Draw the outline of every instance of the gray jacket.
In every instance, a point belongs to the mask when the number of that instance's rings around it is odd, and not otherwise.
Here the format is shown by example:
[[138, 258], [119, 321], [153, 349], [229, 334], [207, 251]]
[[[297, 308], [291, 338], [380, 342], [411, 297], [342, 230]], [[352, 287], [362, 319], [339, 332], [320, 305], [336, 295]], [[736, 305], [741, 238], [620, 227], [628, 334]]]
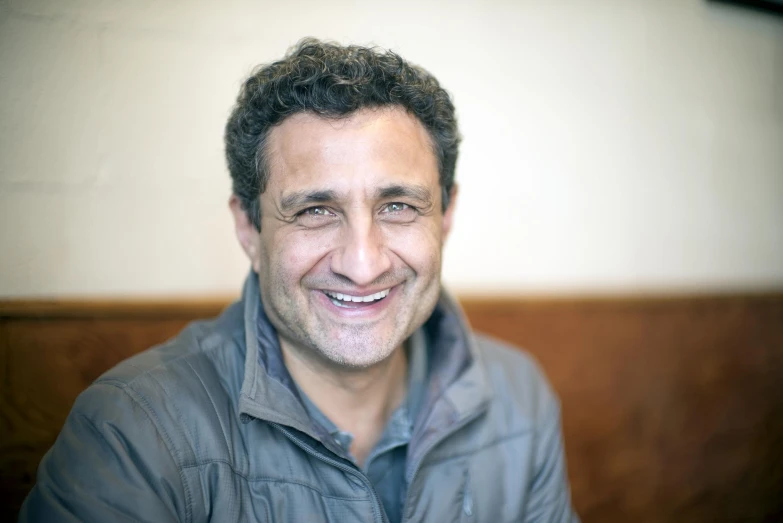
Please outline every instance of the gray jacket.
[[[344, 459], [330, 436], [320, 433], [310, 420], [281, 359], [276, 337], [262, 311], [256, 277], [249, 277], [241, 299], [215, 320], [195, 322], [168, 343], [140, 354], [111, 369], [79, 396], [56, 442], [41, 461], [36, 484], [23, 505], [19, 521], [64, 522], [168, 521], [385, 522], [385, 514], [371, 483], [352, 463]], [[559, 403], [534, 362], [521, 351], [470, 333], [457, 305], [445, 293], [424, 328], [427, 335], [431, 377], [408, 450], [405, 475], [408, 486], [402, 521], [447, 522], [577, 522], [571, 507], [561, 437]]]

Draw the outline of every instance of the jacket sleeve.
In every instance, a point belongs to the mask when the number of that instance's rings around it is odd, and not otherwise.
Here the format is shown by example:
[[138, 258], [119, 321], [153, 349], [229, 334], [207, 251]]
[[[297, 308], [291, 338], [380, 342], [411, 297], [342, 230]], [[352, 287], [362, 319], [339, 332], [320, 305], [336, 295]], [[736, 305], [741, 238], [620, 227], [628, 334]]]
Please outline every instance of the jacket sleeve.
[[79, 396], [54, 445], [43, 458], [39, 466], [36, 484], [23, 504], [19, 517], [19, 522], [113, 522], [134, 521], [165, 522], [187, 520], [187, 502], [179, 468], [170, 451], [166, 435], [159, 431], [142, 403], [121, 386], [103, 383], [93, 385]]
[[536, 435], [536, 445], [535, 470], [529, 494], [529, 501], [524, 522], [529, 523], [579, 523], [579, 518], [571, 507], [570, 494], [561, 429], [559, 402], [555, 397], [551, 397], [550, 407]]

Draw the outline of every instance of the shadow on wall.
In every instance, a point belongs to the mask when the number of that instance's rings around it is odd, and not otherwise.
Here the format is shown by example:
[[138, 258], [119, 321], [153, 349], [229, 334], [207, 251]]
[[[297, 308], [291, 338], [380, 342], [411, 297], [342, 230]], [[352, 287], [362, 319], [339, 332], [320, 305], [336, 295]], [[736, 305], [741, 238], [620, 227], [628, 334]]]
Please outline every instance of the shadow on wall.
[[740, 6], [755, 9], [764, 12], [778, 14], [783, 14], [783, 0], [707, 0], [712, 3], [731, 5]]

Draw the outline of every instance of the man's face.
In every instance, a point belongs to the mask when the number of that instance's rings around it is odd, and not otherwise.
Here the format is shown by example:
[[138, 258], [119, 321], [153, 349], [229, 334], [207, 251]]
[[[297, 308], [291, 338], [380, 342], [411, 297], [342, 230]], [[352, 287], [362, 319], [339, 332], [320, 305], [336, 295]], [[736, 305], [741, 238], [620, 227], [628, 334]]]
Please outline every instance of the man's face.
[[446, 212], [442, 212], [437, 162], [428, 133], [415, 117], [398, 108], [359, 111], [347, 119], [329, 120], [307, 113], [293, 115], [271, 131], [268, 142], [269, 181], [261, 199], [262, 218], [260, 235], [234, 207], [239, 237], [259, 277], [264, 308], [285, 346], [342, 367], [365, 368], [388, 358], [430, 315], [439, 295], [442, 248], [450, 227], [454, 198]]

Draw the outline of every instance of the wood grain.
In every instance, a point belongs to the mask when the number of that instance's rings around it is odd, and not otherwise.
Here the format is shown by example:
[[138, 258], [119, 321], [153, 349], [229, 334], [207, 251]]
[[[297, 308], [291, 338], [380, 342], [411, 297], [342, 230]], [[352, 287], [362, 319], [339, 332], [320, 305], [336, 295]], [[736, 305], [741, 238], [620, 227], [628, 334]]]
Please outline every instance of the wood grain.
[[[538, 358], [563, 401], [564, 429], [574, 502], [584, 522], [666, 522], [783, 521], [783, 297], [783, 293], [760, 295], [528, 299], [465, 298], [462, 302], [474, 328], [526, 348]], [[33, 481], [38, 461], [53, 442], [76, 396], [103, 372], [125, 358], [175, 335], [190, 319], [213, 316], [228, 303], [225, 299], [196, 300], [0, 301], [0, 494], [6, 516], [11, 521]]]

